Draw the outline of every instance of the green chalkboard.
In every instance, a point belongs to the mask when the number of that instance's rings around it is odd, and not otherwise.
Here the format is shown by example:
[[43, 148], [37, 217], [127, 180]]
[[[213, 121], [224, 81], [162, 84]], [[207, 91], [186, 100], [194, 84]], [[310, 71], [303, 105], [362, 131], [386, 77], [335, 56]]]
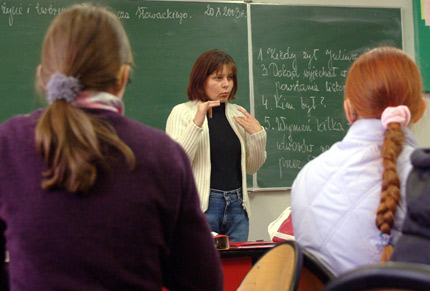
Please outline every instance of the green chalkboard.
[[[349, 66], [356, 57], [367, 49], [381, 45], [402, 46], [401, 11], [395, 8], [374, 8], [277, 5], [228, 2], [210, 2], [97, 0], [91, 2], [110, 6], [121, 19], [129, 35], [136, 62], [131, 83], [125, 95], [125, 115], [164, 131], [166, 120], [173, 106], [186, 101], [186, 90], [189, 74], [196, 58], [205, 51], [216, 48], [228, 52], [235, 60], [238, 67], [239, 88], [235, 102], [250, 110], [254, 106], [256, 117], [268, 132], [267, 161], [257, 174], [255, 188], [268, 188], [289, 187], [298, 172], [303, 165], [343, 137], [348, 127], [342, 108], [344, 78]], [[40, 61], [40, 52], [43, 36], [50, 22], [60, 10], [70, 5], [74, 1], [60, 0], [21, 1], [5, 0], [0, 3], [0, 86], [2, 93], [0, 100], [0, 123], [17, 114], [24, 114], [45, 105], [36, 94], [34, 88], [35, 70]], [[252, 75], [248, 69], [252, 59]], [[252, 16], [248, 20], [248, 10]]]
[[342, 139], [349, 126], [343, 112], [344, 82], [348, 69], [354, 60], [364, 51], [376, 46], [386, 45], [402, 47], [401, 9], [390, 8], [326, 7], [303, 6], [263, 5], [251, 5], [254, 101], [256, 117], [267, 130], [268, 138], [267, 148], [268, 158], [266, 162], [257, 174], [258, 187], [265, 188], [290, 187], [299, 170], [310, 160], [329, 148], [334, 143]]
[[413, 0], [414, 27], [415, 35], [415, 58], [420, 70], [423, 80], [423, 85], [425, 92], [430, 92], [430, 26], [425, 26], [425, 21], [422, 16], [421, 5], [423, 1], [417, 0]]
[[[132, 75], [132, 81], [127, 90], [125, 97], [125, 115], [154, 127], [164, 130], [167, 118], [174, 105], [187, 101], [186, 90], [191, 69], [197, 57], [207, 50], [218, 49], [225, 51], [235, 59], [238, 67], [238, 90], [235, 102], [250, 110], [246, 3], [172, 2], [110, 0], [112, 1], [92, 1], [92, 3], [110, 6], [121, 19], [129, 36], [134, 54], [136, 66]], [[0, 2], [0, 86], [2, 93], [0, 100], [0, 123], [17, 114], [24, 114], [45, 105], [35, 93], [34, 82], [36, 68], [40, 61], [40, 54], [43, 37], [50, 22], [59, 11], [77, 1], [54, 0], [50, 1], [15, 1], [5, 0]]]

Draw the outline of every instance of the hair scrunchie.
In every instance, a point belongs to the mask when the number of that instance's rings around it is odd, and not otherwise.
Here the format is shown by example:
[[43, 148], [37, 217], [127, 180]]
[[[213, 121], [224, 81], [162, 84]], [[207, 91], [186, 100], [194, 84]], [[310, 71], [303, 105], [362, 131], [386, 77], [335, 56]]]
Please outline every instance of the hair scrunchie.
[[401, 106], [393, 107], [387, 107], [382, 114], [381, 118], [381, 122], [384, 127], [387, 128], [388, 124], [391, 123], [399, 123], [402, 127], [406, 127], [409, 123], [411, 119], [411, 115], [410, 111], [408, 107], [404, 105], [399, 105]]
[[378, 245], [384, 247], [389, 245], [393, 245], [392, 241], [393, 239], [392, 235], [390, 234], [381, 233], [379, 234], [380, 240], [378, 244]]
[[69, 77], [61, 73], [54, 73], [51, 77], [47, 85], [47, 99], [49, 103], [59, 100], [63, 99], [70, 103], [74, 102], [78, 93], [79, 93], [81, 89], [81, 85], [78, 79], [74, 77]]

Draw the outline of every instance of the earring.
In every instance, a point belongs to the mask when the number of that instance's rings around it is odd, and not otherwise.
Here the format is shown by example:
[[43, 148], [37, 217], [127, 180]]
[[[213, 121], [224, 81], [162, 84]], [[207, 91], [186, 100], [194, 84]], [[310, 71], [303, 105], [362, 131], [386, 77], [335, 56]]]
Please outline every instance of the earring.
[[352, 105], [351, 104], [351, 103], [348, 99], [347, 101], [350, 113], [350, 117], [352, 121], [355, 121], [357, 119], [357, 115]]
[[352, 120], [354, 121], [358, 118], [357, 117], [355, 110], [351, 107], [350, 108], [350, 115]]

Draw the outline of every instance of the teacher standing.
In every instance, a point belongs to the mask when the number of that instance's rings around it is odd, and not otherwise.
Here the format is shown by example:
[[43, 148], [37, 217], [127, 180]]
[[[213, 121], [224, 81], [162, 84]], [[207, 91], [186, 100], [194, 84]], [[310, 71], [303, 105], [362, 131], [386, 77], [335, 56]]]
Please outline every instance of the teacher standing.
[[187, 93], [189, 101], [175, 106], [168, 118], [166, 126], [166, 133], [179, 143], [184, 148], [190, 159], [200, 198], [201, 208], [206, 216], [213, 232], [229, 236], [230, 241], [244, 241], [248, 239], [249, 228], [250, 206], [247, 190], [246, 179], [246, 174], [253, 174], [262, 166], [266, 159], [266, 144], [267, 136], [265, 131], [258, 121], [242, 107], [231, 103], [237, 90], [237, 68], [232, 57], [220, 50], [212, 50], [204, 53], [197, 59], [191, 72]]

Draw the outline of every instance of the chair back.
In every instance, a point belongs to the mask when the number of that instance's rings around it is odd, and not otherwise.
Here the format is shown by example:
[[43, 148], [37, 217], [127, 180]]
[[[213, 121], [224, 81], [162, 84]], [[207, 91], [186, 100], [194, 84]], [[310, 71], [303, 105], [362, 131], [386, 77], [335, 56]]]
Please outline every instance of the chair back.
[[341, 275], [328, 283], [323, 290], [326, 291], [341, 291], [346, 290], [350, 291], [369, 290], [430, 290], [430, 266], [421, 264], [398, 262], [388, 262], [361, 267]]
[[303, 267], [301, 273], [298, 291], [318, 291], [322, 290], [327, 283], [335, 278], [335, 275], [316, 258], [307, 251], [302, 249], [303, 257]]
[[301, 250], [297, 243], [293, 241], [285, 241], [278, 244], [267, 252], [257, 261], [246, 275], [238, 289], [238, 291], [251, 291], [255, 290], [270, 291], [284, 291], [288, 290], [295, 291], [298, 285], [303, 261]]

